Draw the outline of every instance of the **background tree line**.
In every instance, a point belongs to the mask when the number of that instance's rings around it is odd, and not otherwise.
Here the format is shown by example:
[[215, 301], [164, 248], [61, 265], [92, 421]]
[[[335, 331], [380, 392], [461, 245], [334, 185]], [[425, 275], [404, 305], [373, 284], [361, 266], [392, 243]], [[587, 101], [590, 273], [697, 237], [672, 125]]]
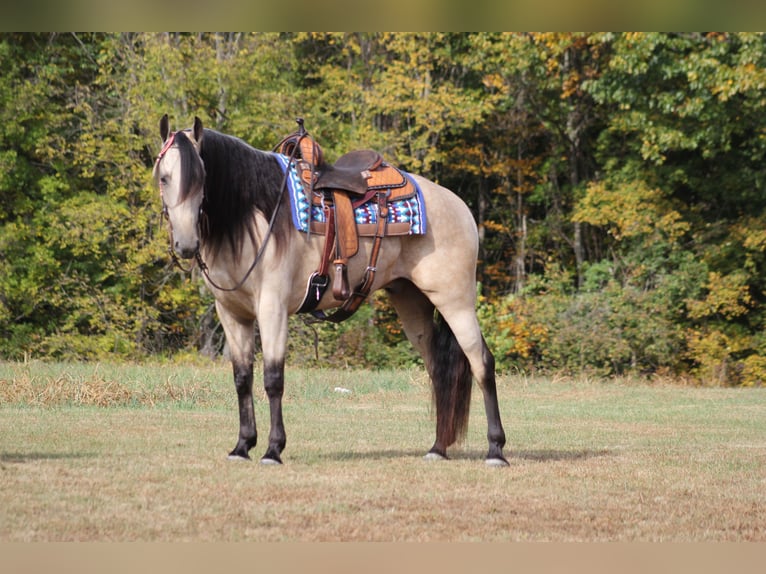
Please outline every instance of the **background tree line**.
[[[763, 34], [567, 33], [401, 33], [1, 34], [0, 39], [0, 357], [13, 360], [26, 356], [70, 359], [222, 352], [223, 342], [208, 292], [172, 267], [150, 167], [159, 148], [158, 118], [167, 111], [177, 127], [186, 127], [197, 114], [211, 127], [237, 135], [261, 149], [269, 149], [303, 117], [331, 160], [351, 149], [371, 146], [405, 169], [423, 174], [456, 191], [472, 208], [481, 232], [480, 316], [501, 368], [525, 371], [664, 374], [689, 376], [706, 383], [760, 385], [766, 378], [766, 169], [766, 38]], [[414, 362], [383, 296], [377, 296], [350, 323], [336, 327], [293, 320], [292, 360], [393, 365]]]

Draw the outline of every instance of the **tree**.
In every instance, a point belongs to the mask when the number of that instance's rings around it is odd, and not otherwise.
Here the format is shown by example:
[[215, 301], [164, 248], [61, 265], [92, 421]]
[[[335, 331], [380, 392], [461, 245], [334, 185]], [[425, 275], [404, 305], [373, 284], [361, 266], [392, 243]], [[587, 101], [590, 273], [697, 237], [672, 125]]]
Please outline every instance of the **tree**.
[[[592, 368], [602, 373], [677, 372], [720, 383], [759, 384], [766, 379], [766, 198], [762, 170], [766, 148], [766, 34], [538, 33], [252, 33], [4, 34], [0, 38], [0, 356], [17, 358], [29, 353], [51, 357], [139, 356], [195, 349], [214, 355], [224, 347], [209, 295], [195, 276], [188, 278], [170, 264], [151, 168], [158, 149], [157, 118], [168, 112], [177, 129], [188, 125], [196, 114], [209, 126], [236, 135], [262, 149], [270, 149], [302, 116], [331, 161], [352, 148], [373, 147], [404, 169], [421, 173], [458, 192], [475, 213], [481, 240], [482, 317], [501, 366], [546, 370]], [[377, 329], [367, 344], [348, 336], [348, 327], [293, 325], [299, 332], [344, 346], [351, 364], [402, 342], [383, 296], [356, 319]]]

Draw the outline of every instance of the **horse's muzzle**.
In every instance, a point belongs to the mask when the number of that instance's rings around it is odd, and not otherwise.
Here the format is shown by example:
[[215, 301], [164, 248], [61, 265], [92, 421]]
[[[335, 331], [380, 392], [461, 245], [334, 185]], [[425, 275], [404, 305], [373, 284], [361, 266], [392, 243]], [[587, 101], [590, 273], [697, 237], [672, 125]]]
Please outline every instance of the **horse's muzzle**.
[[199, 241], [198, 240], [188, 243], [183, 243], [179, 241], [175, 241], [174, 245], [174, 249], [180, 258], [185, 259], [190, 259], [194, 258], [199, 250]]

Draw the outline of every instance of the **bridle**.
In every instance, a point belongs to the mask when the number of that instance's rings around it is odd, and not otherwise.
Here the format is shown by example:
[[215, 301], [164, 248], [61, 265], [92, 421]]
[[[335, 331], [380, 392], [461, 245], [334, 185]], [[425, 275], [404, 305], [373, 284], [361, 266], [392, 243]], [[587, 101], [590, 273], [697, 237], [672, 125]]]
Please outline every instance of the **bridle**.
[[[173, 236], [172, 223], [170, 220], [168, 207], [164, 197], [162, 182], [160, 180], [159, 184], [160, 192], [160, 196], [162, 204], [161, 217], [167, 221], [169, 228], [169, 239], [168, 252], [174, 264], [184, 273], [190, 273], [194, 266], [184, 267], [173, 247]], [[157, 167], [166, 154], [174, 145], [177, 132], [170, 132], [164, 144], [155, 161]], [[200, 263], [201, 259], [200, 253], [198, 249], [194, 256]], [[200, 206], [200, 215], [203, 210]]]
[[[223, 287], [216, 283], [210, 276], [209, 268], [203, 259], [198, 246], [194, 256], [195, 261], [209, 284], [220, 291], [229, 292], [235, 291], [242, 287], [263, 257], [274, 227], [286, 188], [289, 169], [285, 171], [280, 188], [279, 195], [264, 238], [252, 263], [243, 277], [232, 287]], [[168, 251], [174, 264], [184, 273], [190, 273], [193, 269], [193, 264], [185, 268], [173, 247], [172, 224], [169, 217], [169, 212], [162, 191], [162, 184], [160, 183], [160, 194], [162, 202], [162, 211], [161, 216], [167, 220], [170, 230]], [[173, 146], [177, 132], [170, 132], [156, 160], [155, 165], [159, 164], [169, 149]], [[205, 200], [203, 187], [203, 199], [200, 206], [197, 224], [199, 228], [206, 215], [204, 211]], [[291, 152], [289, 159], [290, 165], [294, 160], [299, 147], [297, 144]]]

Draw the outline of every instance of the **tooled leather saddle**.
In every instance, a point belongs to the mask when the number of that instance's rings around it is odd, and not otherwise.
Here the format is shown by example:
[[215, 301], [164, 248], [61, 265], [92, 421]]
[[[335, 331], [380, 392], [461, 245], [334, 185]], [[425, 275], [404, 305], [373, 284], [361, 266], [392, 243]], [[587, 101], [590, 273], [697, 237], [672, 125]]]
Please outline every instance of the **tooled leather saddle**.
[[[322, 149], [305, 129], [303, 119], [297, 118], [298, 130], [286, 137], [275, 147], [275, 151], [291, 158], [296, 162], [297, 170], [307, 195], [313, 204], [321, 207], [324, 212], [324, 222], [310, 222], [310, 230], [324, 234], [325, 240], [319, 267], [309, 278], [305, 297], [298, 313], [312, 312], [319, 318], [335, 322], [340, 322], [353, 315], [368, 295], [372, 287], [382, 240], [387, 236], [405, 233], [387, 222], [390, 203], [415, 194], [416, 190], [407, 176], [395, 167], [385, 162], [380, 154], [373, 150], [357, 150], [346, 153], [332, 164], [326, 161]], [[349, 285], [347, 269], [349, 260], [358, 253], [360, 235], [373, 238], [369, 262], [362, 279], [352, 291]], [[329, 273], [331, 262], [334, 270], [333, 297], [344, 304], [330, 316], [315, 310], [330, 283]], [[376, 223], [371, 224], [356, 224], [354, 209], [371, 201], [376, 201], [378, 214]]]

